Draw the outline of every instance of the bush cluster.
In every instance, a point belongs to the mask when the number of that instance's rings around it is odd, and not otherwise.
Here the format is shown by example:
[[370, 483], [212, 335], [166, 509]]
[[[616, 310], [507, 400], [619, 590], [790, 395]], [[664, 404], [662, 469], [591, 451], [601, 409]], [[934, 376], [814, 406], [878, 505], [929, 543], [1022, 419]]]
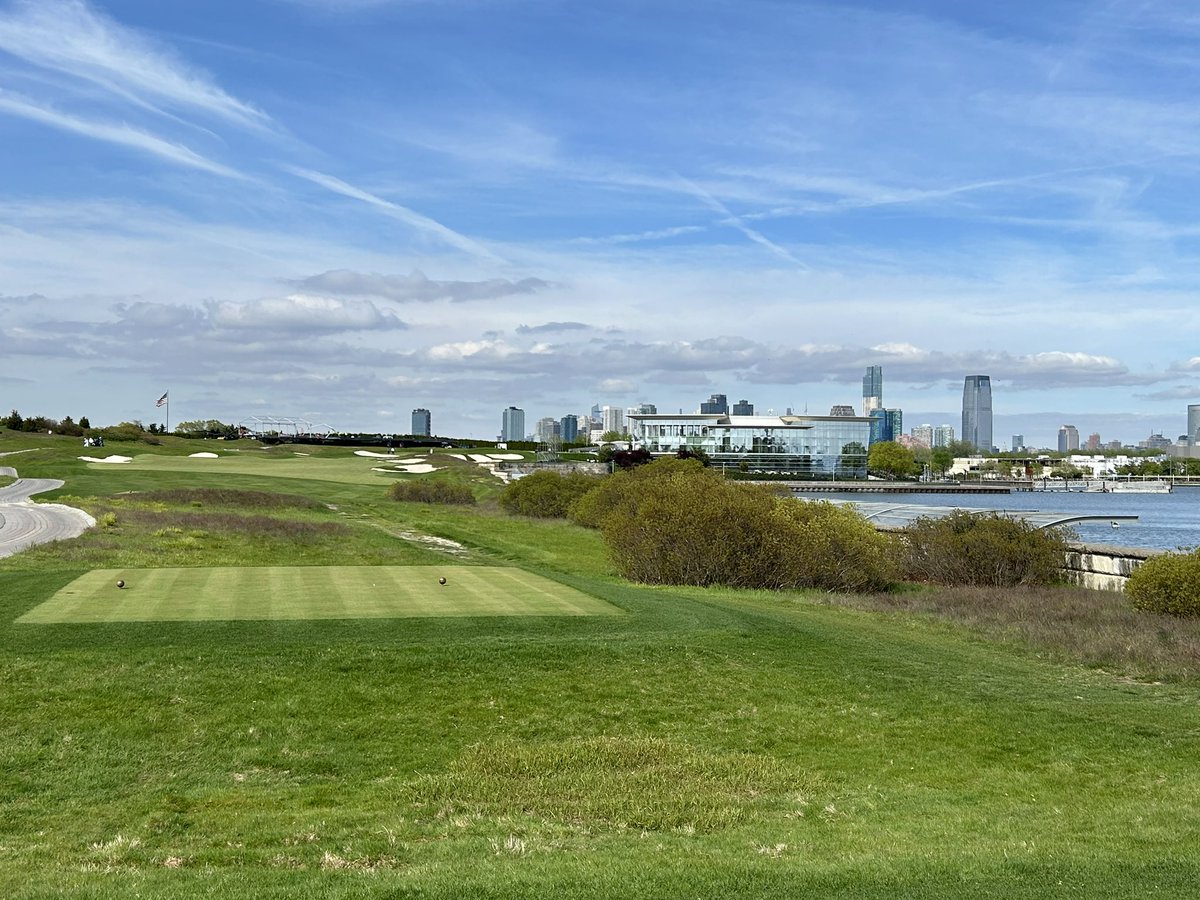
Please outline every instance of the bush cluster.
[[565, 518], [573, 502], [596, 487], [600, 481], [598, 477], [576, 472], [564, 474], [543, 469], [509, 483], [499, 496], [499, 503], [507, 511], [520, 515], [538, 518]]
[[1126, 584], [1125, 593], [1136, 609], [1149, 612], [1179, 616], [1200, 616], [1200, 551], [1189, 553], [1170, 553], [1148, 559], [1132, 572]]
[[811, 503], [783, 497], [776, 490], [731, 482], [693, 460], [664, 460], [613, 477], [570, 508], [574, 521], [600, 528], [613, 562], [624, 577], [644, 583], [705, 586], [718, 585], [766, 589], [884, 590], [894, 581], [896, 571], [891, 541], [853, 511], [822, 502]]
[[389, 496], [394, 500], [404, 502], [417, 502], [431, 504], [451, 504], [468, 505], [476, 503], [476, 499], [470, 487], [466, 485], [447, 481], [421, 479], [394, 482], [389, 489]]
[[1055, 529], [1041, 529], [1023, 520], [1006, 517], [995, 513], [977, 514], [957, 510], [942, 518], [919, 518], [906, 528], [903, 535], [902, 563], [905, 576], [914, 580], [945, 585], [1009, 586], [1055, 583], [1061, 580], [1065, 554], [1068, 549], [1065, 533]]

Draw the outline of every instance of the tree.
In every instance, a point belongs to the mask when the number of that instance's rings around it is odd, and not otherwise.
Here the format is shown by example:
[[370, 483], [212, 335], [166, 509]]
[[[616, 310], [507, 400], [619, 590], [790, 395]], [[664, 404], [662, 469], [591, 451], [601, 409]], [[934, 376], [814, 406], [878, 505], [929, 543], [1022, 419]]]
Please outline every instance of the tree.
[[61, 434], [73, 436], [79, 436], [83, 434], [83, 429], [79, 424], [75, 423], [71, 416], [65, 416], [58, 424], [57, 432]]
[[978, 455], [980, 451], [973, 445], [969, 442], [962, 440], [956, 440], [950, 442], [947, 446], [952, 458], [960, 458]]
[[79, 427], [83, 429], [90, 429], [91, 427], [90, 422], [87, 416], [82, 416], [79, 421]]
[[17, 410], [13, 409], [8, 416], [0, 421], [5, 427], [14, 430], [21, 430], [24, 422], [23, 418]]
[[868, 470], [889, 478], [905, 478], [916, 474], [917, 470], [915, 459], [911, 451], [907, 448], [893, 441], [881, 441], [871, 444], [868, 453]]
[[681, 460], [694, 459], [698, 461], [705, 467], [710, 466], [711, 461], [709, 456], [703, 449], [697, 448], [690, 448], [682, 445], [676, 453], [676, 458]]
[[652, 454], [644, 448], [638, 448], [623, 450], [615, 449], [611, 446], [605, 446], [599, 452], [597, 457], [600, 462], [613, 464], [615, 468], [628, 469], [649, 463], [653, 460]]
[[610, 430], [603, 433], [600, 439], [602, 443], [608, 443], [626, 440], [628, 436], [616, 430]]
[[942, 477], [946, 472], [953, 464], [955, 457], [949, 446], [939, 446], [931, 449], [930, 454], [930, 463], [933, 470]]

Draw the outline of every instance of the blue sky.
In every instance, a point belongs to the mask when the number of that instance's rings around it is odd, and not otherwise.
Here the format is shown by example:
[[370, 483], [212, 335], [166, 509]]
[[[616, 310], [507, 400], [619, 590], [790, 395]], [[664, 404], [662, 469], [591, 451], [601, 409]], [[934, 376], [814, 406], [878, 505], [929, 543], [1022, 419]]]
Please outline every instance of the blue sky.
[[1188, 402], [1200, 402], [1200, 315], [1193, 300], [1200, 277], [1200, 230], [1194, 215], [1200, 179], [1200, 14], [1171, 2], [887, 3], [342, 0], [0, 1], [0, 404], [26, 414], [162, 421], [152, 403], [169, 389], [172, 419], [292, 415], [345, 430], [407, 431], [412, 407], [431, 408], [436, 433], [494, 437], [504, 406], [523, 406], [530, 422], [606, 404], [692, 410], [713, 391], [780, 412], [860, 403], [863, 367], [883, 365], [886, 405], [904, 408], [906, 425], [957, 423], [963, 375], [992, 375], [998, 444], [1019, 431], [1031, 445], [1052, 445], [1060, 423], [1127, 441], [1184, 430]]

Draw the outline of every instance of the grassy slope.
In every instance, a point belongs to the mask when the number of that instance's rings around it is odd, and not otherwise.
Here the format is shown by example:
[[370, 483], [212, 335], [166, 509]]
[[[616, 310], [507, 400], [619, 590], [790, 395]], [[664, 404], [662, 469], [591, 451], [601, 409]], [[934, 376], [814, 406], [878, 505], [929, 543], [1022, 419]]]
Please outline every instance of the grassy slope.
[[[9, 560], [0, 576], [0, 892], [7, 896], [185, 896], [214, 891], [237, 896], [798, 896], [1192, 896], [1197, 878], [1200, 718], [1195, 687], [1123, 683], [1098, 673], [1052, 665], [923, 621], [829, 607], [767, 593], [649, 589], [620, 584], [609, 575], [596, 535], [563, 525], [515, 521], [491, 514], [387, 505], [363, 487], [313, 480], [307, 490], [343, 507], [328, 514], [453, 537], [472, 548], [472, 562], [513, 561], [607, 600], [629, 614], [622, 617], [18, 626], [11, 622], [80, 573], [79, 564], [44, 552], [35, 566]], [[86, 474], [90, 492], [129, 490], [132, 472]], [[269, 486], [267, 476], [240, 476], [222, 485]], [[229, 548], [192, 549], [197, 565]], [[353, 540], [384, 532], [365, 523]]]

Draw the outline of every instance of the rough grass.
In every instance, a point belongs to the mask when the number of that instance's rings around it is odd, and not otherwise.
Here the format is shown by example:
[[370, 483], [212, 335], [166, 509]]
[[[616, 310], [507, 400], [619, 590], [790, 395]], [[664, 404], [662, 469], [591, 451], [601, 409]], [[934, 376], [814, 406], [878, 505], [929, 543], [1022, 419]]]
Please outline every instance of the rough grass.
[[220, 506], [241, 509], [318, 509], [326, 505], [317, 500], [300, 495], [224, 488], [177, 488], [175, 489], [140, 491], [131, 493], [128, 498], [141, 502], [181, 506]]
[[1060, 660], [1101, 668], [1139, 679], [1160, 680], [1200, 680], [1200, 621], [1136, 611], [1121, 593], [1062, 586], [1010, 588], [970, 587], [919, 589], [884, 594], [820, 597], [823, 603], [884, 612], [919, 614], [962, 625], [991, 638], [1017, 643]]
[[555, 743], [506, 741], [469, 748], [444, 774], [424, 776], [412, 783], [412, 798], [418, 805], [433, 808], [439, 817], [526, 818], [536, 823], [587, 828], [711, 831], [744, 822], [758, 812], [786, 806], [800, 810], [809, 803], [810, 787], [802, 773], [766, 755], [705, 752], [683, 742], [660, 738], [596, 737]]

